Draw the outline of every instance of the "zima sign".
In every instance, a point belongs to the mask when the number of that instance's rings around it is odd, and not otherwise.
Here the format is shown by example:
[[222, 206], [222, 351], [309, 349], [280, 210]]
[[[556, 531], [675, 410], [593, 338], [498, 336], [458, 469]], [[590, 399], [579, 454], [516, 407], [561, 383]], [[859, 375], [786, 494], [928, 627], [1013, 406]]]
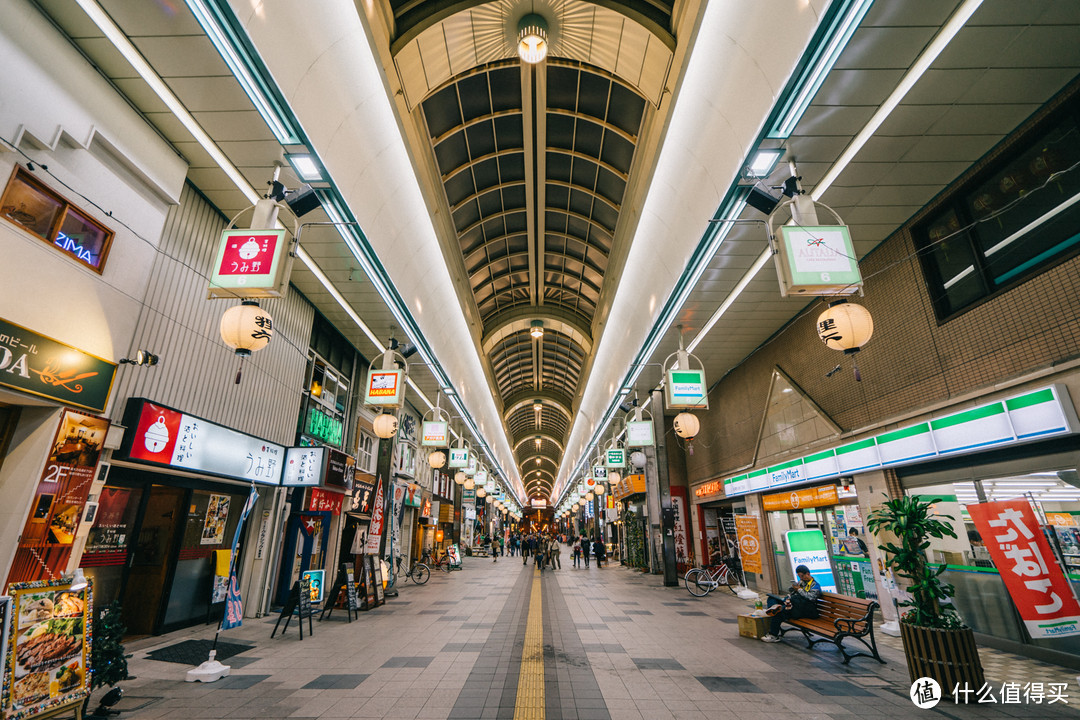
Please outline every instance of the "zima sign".
[[1028, 500], [1018, 500], [967, 505], [967, 509], [1030, 635], [1034, 638], [1059, 637], [1080, 634], [1080, 606], [1053, 553]]
[[686, 369], [684, 370], [668, 370], [666, 374], [665, 387], [665, 397], [666, 407], [670, 409], [688, 409], [697, 408], [708, 409], [707, 389], [704, 371], [700, 369]]
[[605, 454], [605, 463], [607, 468], [623, 468], [626, 464], [626, 457], [624, 449], [608, 449]]
[[381, 370], [373, 369], [369, 371], [364, 404], [385, 407], [402, 407], [404, 396], [404, 370]]
[[785, 226], [781, 227], [776, 261], [781, 293], [785, 297], [790, 294], [817, 295], [851, 294], [861, 287], [862, 281], [856, 256], [847, 226]]

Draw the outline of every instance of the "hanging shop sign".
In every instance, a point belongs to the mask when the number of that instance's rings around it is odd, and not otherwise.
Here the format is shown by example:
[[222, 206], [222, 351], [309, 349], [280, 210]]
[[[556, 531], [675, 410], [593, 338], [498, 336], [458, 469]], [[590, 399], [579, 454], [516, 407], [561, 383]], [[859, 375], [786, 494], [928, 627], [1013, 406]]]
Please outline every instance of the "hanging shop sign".
[[774, 511], [795, 510], [836, 505], [838, 501], [837, 489], [835, 485], [826, 485], [810, 488], [802, 488], [788, 492], [762, 496], [763, 507], [765, 511]]
[[3, 651], [9, 664], [3, 699], [5, 720], [18, 720], [35, 716], [57, 708], [81, 703], [90, 693], [90, 666], [92, 603], [92, 586], [76, 591], [71, 590], [71, 581], [44, 581], [13, 583], [7, 588], [12, 600], [5, 615], [6, 641]]
[[697, 498], [701, 499], [721, 494], [724, 490], [724, 486], [722, 482], [717, 480], [704, 483], [695, 488], [694, 493]]
[[108, 420], [73, 410], [64, 410], [55, 434], [51, 451], [42, 470], [32, 504], [22, 531], [7, 582], [23, 582], [61, 575], [65, 572], [91, 487], [96, 476], [100, 451], [110, 425]]
[[324, 473], [326, 458], [326, 448], [293, 447], [286, 449], [282, 485], [288, 487], [317, 486], [321, 484]]
[[467, 468], [469, 461], [469, 451], [464, 448], [449, 448], [448, 468]]
[[800, 565], [806, 565], [814, 579], [818, 581], [825, 592], [836, 592], [836, 585], [824, 536], [820, 530], [791, 530], [784, 533], [784, 541], [790, 565], [791, 578], [797, 578], [796, 568]]
[[831, 226], [785, 226], [780, 227], [776, 259], [776, 266], [782, 296], [795, 295], [826, 295], [849, 294], [857, 291], [862, 285], [862, 279], [848, 227], [843, 225]]
[[532, 499], [530, 503], [532, 508], [546, 508], [547, 506], [546, 500], [542, 499]]
[[645, 476], [641, 474], [627, 476], [622, 479], [613, 490], [611, 494], [617, 501], [633, 495], [646, 493], [646, 487]]
[[351, 494], [351, 511], [359, 514], [368, 515], [371, 513], [372, 505], [375, 489], [374, 484], [354, 478]]
[[1080, 634], [1080, 606], [1049, 545], [1030, 503], [1023, 499], [967, 505], [967, 510], [997, 569], [1032, 638], [1060, 637]]
[[643, 420], [641, 421], [628, 421], [626, 424], [626, 444], [631, 447], [644, 447], [656, 445], [652, 420]]
[[414, 507], [418, 508], [421, 507], [423, 495], [422, 487], [418, 484], [413, 483], [409, 483], [404, 486], [404, 496], [403, 501], [406, 506]]
[[477, 460], [475, 456], [470, 454], [468, 458], [467, 463], [464, 469], [465, 473], [470, 476], [475, 476], [477, 472], [478, 468]]
[[758, 520], [757, 516], [737, 515], [734, 519], [735, 529], [741, 563], [744, 572], [762, 574], [763, 570], [762, 566], [760, 536]]
[[606, 482], [608, 474], [607, 467], [603, 466], [593, 466], [591, 477], [597, 482]]
[[0, 385], [70, 405], [100, 412], [106, 407], [117, 366], [113, 363], [0, 318]]
[[1067, 389], [1063, 385], [1055, 384], [895, 430], [792, 460], [779, 465], [724, 479], [724, 494], [729, 497], [782, 486], [835, 478], [873, 469], [898, 466], [1014, 445], [1080, 432], [1080, 426]]
[[626, 451], [623, 449], [608, 449], [605, 454], [605, 464], [607, 468], [623, 468], [626, 464]]
[[474, 475], [474, 481], [476, 486], [481, 487], [486, 485], [488, 480], [488, 472], [485, 470], [477, 470]]
[[305, 424], [304, 433], [309, 436], [330, 445], [338, 447], [343, 443], [344, 425], [342, 421], [328, 414], [314, 405], [308, 408], [307, 420]]
[[316, 511], [329, 512], [335, 516], [340, 515], [346, 495], [326, 490], [318, 487], [310, 488], [310, 496], [307, 509], [312, 512]]
[[384, 507], [385, 503], [383, 482], [380, 476], [376, 484], [376, 491], [364, 549], [364, 555], [375, 555], [379, 554], [385, 516]]
[[1044, 512], [1048, 524], [1059, 527], [1076, 527], [1077, 524], [1075, 516], [1070, 513], [1052, 512]]
[[280, 483], [285, 456], [285, 447], [222, 426], [142, 398], [130, 398], [125, 410], [124, 425], [136, 431], [127, 433], [118, 454], [120, 458], [143, 463], [208, 474], [261, 484], [276, 485]]
[[365, 398], [365, 404], [383, 407], [401, 407], [403, 403], [405, 386], [403, 370], [381, 370], [373, 368], [369, 371], [366, 387]]
[[323, 486], [345, 493], [350, 493], [355, 471], [355, 458], [343, 452], [327, 447], [327, 461]]
[[276, 298], [284, 295], [288, 280], [288, 244], [285, 229], [229, 229], [222, 232], [215, 257], [208, 293], [208, 298]]
[[421, 445], [425, 446], [440, 447], [445, 447], [448, 443], [448, 423], [443, 421], [425, 421], [422, 425]]
[[667, 371], [665, 379], [665, 405], [667, 409], [708, 409], [708, 395], [705, 374], [703, 369], [675, 369]]

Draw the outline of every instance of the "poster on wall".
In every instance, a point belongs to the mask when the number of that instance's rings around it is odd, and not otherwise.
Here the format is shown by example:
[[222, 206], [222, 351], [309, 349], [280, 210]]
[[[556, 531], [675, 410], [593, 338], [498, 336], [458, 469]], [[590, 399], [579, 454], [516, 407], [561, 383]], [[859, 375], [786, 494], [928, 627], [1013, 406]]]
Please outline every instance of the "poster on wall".
[[30, 509], [8, 577], [8, 583], [38, 580], [62, 575], [66, 567], [91, 486], [96, 474], [100, 451], [110, 424], [107, 419], [68, 409], [63, 412]]
[[784, 535], [784, 542], [790, 564], [791, 581], [795, 579], [797, 575], [795, 568], [800, 565], [806, 565], [814, 578], [822, 587], [823, 591], [830, 592], [836, 592], [837, 588], [831, 565], [824, 535], [820, 530], [808, 530], [789, 530]]
[[230, 496], [226, 495], [212, 494], [210, 496], [203, 528], [199, 544], [208, 545], [217, 545], [223, 543], [230, 504]]
[[1080, 606], [1051, 549], [1030, 503], [1025, 498], [1007, 501], [967, 505], [967, 509], [1030, 635], [1034, 638], [1062, 637], [1080, 634]]
[[744, 573], [754, 573], [759, 574], [763, 573], [761, 557], [760, 536], [757, 516], [737, 515], [734, 519], [735, 530], [738, 541], [738, 550]]
[[12, 599], [4, 618], [8, 636], [5, 651], [8, 667], [4, 682], [5, 717], [9, 720], [18, 720], [40, 714], [50, 709], [82, 701], [89, 693], [92, 592], [90, 586], [74, 592], [69, 581], [50, 580], [11, 584], [8, 589]]

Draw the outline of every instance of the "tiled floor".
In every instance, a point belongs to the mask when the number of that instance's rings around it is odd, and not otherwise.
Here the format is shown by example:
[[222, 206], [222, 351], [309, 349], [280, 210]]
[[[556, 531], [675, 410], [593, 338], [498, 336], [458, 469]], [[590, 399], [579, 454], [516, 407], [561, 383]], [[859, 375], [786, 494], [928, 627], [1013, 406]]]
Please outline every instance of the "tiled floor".
[[[745, 602], [726, 594], [694, 599], [682, 587], [664, 588], [659, 579], [614, 566], [564, 569], [537, 577], [533, 567], [466, 558], [463, 572], [433, 574], [426, 587], [403, 586], [399, 597], [347, 624], [343, 615], [314, 625], [314, 634], [301, 642], [294, 628], [270, 640], [271, 624], [254, 618], [222, 636], [223, 641], [251, 644], [251, 649], [229, 659], [233, 675], [214, 684], [184, 683], [185, 665], [148, 659], [148, 653], [186, 640], [212, 638], [213, 628], [204, 626], [130, 643], [132, 680], [127, 681], [124, 720], [223, 718], [406, 718], [590, 720], [693, 720], [703, 718], [771, 719], [787, 715], [803, 720], [921, 716], [958, 718], [1073, 717], [1080, 706], [1080, 690], [1073, 672], [982, 648], [981, 652], [990, 681], [1067, 683], [1070, 704], [967, 706], [946, 702], [931, 710], [918, 710], [908, 698], [909, 683], [899, 642], [882, 635], [881, 650], [886, 666], [862, 657], [844, 667], [835, 651], [822, 644], [809, 651], [799, 635], [773, 645], [739, 637], [735, 616], [746, 609]], [[521, 672], [531, 606], [542, 608], [542, 667], [529, 657], [530, 672]], [[523, 707], [523, 686], [533, 700]]]

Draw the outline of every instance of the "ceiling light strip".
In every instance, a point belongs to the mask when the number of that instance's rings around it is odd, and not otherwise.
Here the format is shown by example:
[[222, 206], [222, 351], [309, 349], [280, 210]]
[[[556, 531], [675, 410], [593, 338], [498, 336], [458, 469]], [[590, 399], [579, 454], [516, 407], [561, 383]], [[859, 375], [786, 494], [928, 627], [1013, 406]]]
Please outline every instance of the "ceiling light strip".
[[692, 353], [704, 339], [714, 326], [738, 298], [758, 273], [773, 257], [772, 247], [767, 246], [762, 252], [751, 267], [738, 282], [721, 305], [713, 314], [688, 346], [687, 351]]
[[984, 0], [966, 0], [949, 19], [916, 60], [890, 95], [856, 136], [809, 195], [813, 200], [818, 201], [903, 99], [980, 6]]
[[241, 173], [228, 159], [146, 60], [109, 16], [95, 0], [75, 0], [78, 4], [138, 74], [177, 118], [252, 204], [258, 202], [260, 196]]

